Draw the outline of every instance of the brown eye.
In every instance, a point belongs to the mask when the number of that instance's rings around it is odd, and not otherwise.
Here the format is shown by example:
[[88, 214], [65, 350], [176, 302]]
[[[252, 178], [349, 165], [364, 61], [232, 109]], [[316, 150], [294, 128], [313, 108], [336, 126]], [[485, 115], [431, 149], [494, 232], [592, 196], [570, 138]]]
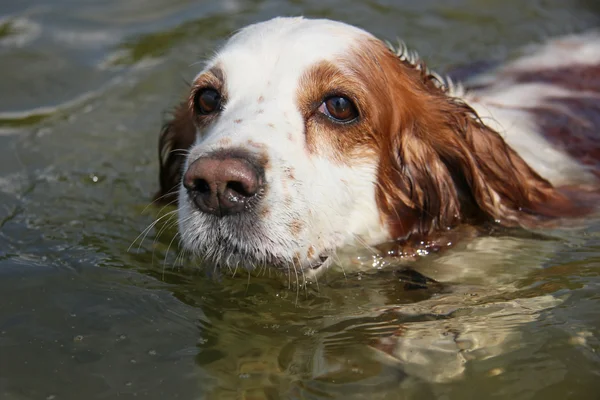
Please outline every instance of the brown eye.
[[328, 116], [336, 122], [350, 122], [354, 120], [358, 117], [358, 112], [352, 101], [345, 97], [341, 96], [331, 96], [326, 99], [319, 108], [319, 111]]
[[214, 112], [220, 110], [221, 97], [219, 93], [215, 90], [211, 88], [205, 88], [197, 91], [194, 97], [194, 105], [196, 110], [199, 114], [206, 115]]

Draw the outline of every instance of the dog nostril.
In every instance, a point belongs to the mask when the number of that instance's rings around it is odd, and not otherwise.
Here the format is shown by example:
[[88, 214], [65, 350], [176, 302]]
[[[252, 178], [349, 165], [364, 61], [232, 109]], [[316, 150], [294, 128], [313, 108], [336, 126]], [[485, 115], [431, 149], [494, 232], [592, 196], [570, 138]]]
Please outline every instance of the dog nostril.
[[205, 194], [209, 194], [211, 190], [209, 183], [204, 179], [195, 179], [193, 183], [193, 190], [197, 192]]
[[255, 193], [250, 190], [247, 189], [245, 185], [241, 182], [237, 181], [229, 181], [231, 182], [227, 182], [226, 188], [244, 197], [250, 197], [254, 195]]

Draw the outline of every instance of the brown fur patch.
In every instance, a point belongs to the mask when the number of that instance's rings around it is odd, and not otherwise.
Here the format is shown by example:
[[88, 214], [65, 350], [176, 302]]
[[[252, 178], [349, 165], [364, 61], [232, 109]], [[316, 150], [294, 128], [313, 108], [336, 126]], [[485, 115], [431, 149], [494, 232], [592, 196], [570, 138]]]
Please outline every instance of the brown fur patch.
[[[306, 147], [309, 153], [325, 156], [338, 163], [351, 164], [353, 159], [362, 158], [373, 158], [374, 143], [370, 138], [371, 127], [368, 103], [371, 99], [365, 87], [359, 83], [364, 77], [351, 73], [349, 66], [344, 61], [335, 64], [324, 60], [311, 68], [302, 76], [297, 97], [297, 103], [305, 122]], [[360, 114], [357, 120], [346, 124], [334, 122], [317, 110], [325, 98], [334, 94], [349, 97], [356, 105]]]
[[315, 254], [315, 248], [314, 246], [310, 246], [307, 251], [307, 257], [308, 259], [312, 259], [312, 258]]
[[545, 100], [546, 106], [537, 107], [528, 109], [533, 115], [543, 135], [558, 148], [564, 151], [580, 162], [591, 167], [593, 172], [600, 176], [600, 99], [591, 97], [574, 97], [567, 98], [550, 98]]
[[235, 118], [234, 123], [239, 124], [244, 121], [242, 120], [244, 119], [236, 119]]
[[266, 144], [253, 141], [254, 140], [249, 139], [247, 142], [248, 145], [254, 148], [260, 149], [264, 149], [267, 147]]
[[577, 215], [585, 210], [574, 208], [574, 203], [529, 167], [517, 153], [505, 143], [498, 133], [486, 126], [469, 106], [449, 96], [436, 85], [435, 77], [427, 74], [423, 64], [419, 70], [407, 63], [399, 61], [392, 53], [382, 50], [377, 59], [385, 76], [379, 78], [387, 81], [388, 95], [386, 102], [398, 105], [389, 117], [389, 128], [385, 148], [393, 152], [382, 158], [379, 170], [377, 200], [381, 210], [387, 215], [395, 237], [405, 237], [415, 234], [421, 236], [465, 222], [480, 223], [487, 221], [496, 221], [508, 226], [520, 225], [531, 226], [550, 218]]
[[549, 68], [530, 71], [518, 71], [508, 74], [508, 78], [518, 83], [546, 83], [562, 87], [563, 88], [578, 92], [586, 91], [600, 93], [600, 64], [596, 65], [572, 65], [567, 67], [557, 68]]
[[296, 179], [295, 176], [295, 171], [293, 167], [286, 167], [284, 170], [286, 176], [289, 180], [293, 181]]
[[[321, 62], [309, 69], [302, 78], [297, 98], [298, 105], [305, 119], [306, 143], [308, 151], [351, 166], [362, 161], [378, 164], [376, 199], [382, 218], [394, 238], [421, 237], [465, 222], [478, 224], [488, 221], [497, 221], [506, 226], [532, 226], [555, 217], [580, 215], [588, 210], [558, 190], [529, 167], [503, 140], [498, 133], [486, 126], [469, 106], [457, 99], [449, 97], [421, 62], [420, 68], [401, 60], [378, 41], [369, 38], [335, 63]], [[351, 99], [359, 111], [359, 120], [344, 124], [334, 122], [317, 110], [324, 99], [332, 95], [342, 95]]]
[[227, 137], [219, 140], [218, 143], [221, 146], [227, 146], [231, 145], [232, 141], [231, 138], [227, 138]]
[[194, 98], [196, 93], [200, 90], [207, 88], [212, 88], [216, 90], [220, 93], [222, 103], [226, 103], [228, 95], [224, 81], [225, 77], [222, 68], [218, 65], [196, 78], [197, 79], [193, 82], [188, 99], [188, 106], [193, 114], [195, 122], [199, 125], [205, 125], [212, 120], [213, 120], [216, 114], [204, 115], [197, 115], [194, 108]]
[[298, 237], [302, 231], [304, 224], [301, 220], [297, 219], [293, 219], [288, 225], [290, 231], [293, 237]]
[[158, 148], [159, 152], [159, 178], [160, 188], [155, 196], [155, 200], [161, 204], [165, 204], [175, 202], [177, 198], [178, 189], [181, 178], [181, 170], [187, 155], [187, 151], [194, 144], [197, 129], [194, 123], [194, 119], [193, 114], [189, 108], [187, 103], [183, 103], [176, 108], [170, 121], [164, 124], [160, 135]]
[[262, 96], [259, 96], [257, 102], [260, 103], [264, 102], [264, 96], [260, 95]]
[[265, 152], [261, 152], [257, 155], [257, 159], [259, 163], [264, 169], [265, 171], [269, 170], [271, 166], [269, 157], [268, 156]]
[[259, 217], [260, 215], [261, 219], [267, 219], [270, 214], [270, 208], [266, 206], [263, 206], [259, 212]]
[[197, 133], [199, 133], [214, 120], [215, 115], [198, 116], [194, 109], [193, 99], [197, 90], [207, 87], [212, 87], [219, 91], [224, 102], [227, 98], [224, 82], [225, 77], [222, 69], [217, 65], [196, 79], [193, 83], [186, 101], [181, 103], [173, 112], [172, 119], [163, 125], [159, 138], [159, 176], [160, 190], [155, 196], [155, 200], [161, 203], [168, 203], [175, 202], [177, 198], [177, 191], [181, 180], [182, 168], [188, 151], [195, 141]]
[[506, 78], [519, 83], [543, 83], [561, 87], [574, 93], [570, 96], [551, 97], [543, 99], [543, 105], [523, 109], [531, 112], [542, 134], [557, 148], [569, 154], [575, 159], [584, 164], [593, 167], [592, 171], [600, 177], [600, 100], [598, 96], [600, 92], [600, 64], [594, 65], [572, 65], [567, 67], [520, 71], [506, 71]]

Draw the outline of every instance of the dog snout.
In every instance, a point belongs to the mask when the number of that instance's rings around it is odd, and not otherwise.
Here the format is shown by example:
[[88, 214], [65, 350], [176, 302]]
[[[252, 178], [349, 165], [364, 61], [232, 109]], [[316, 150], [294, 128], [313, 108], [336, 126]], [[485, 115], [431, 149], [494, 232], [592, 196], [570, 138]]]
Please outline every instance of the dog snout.
[[264, 185], [264, 170], [253, 156], [244, 152], [218, 152], [199, 158], [190, 164], [183, 178], [183, 185], [186, 189], [191, 200], [200, 211], [221, 217], [227, 215], [237, 214], [249, 209]]

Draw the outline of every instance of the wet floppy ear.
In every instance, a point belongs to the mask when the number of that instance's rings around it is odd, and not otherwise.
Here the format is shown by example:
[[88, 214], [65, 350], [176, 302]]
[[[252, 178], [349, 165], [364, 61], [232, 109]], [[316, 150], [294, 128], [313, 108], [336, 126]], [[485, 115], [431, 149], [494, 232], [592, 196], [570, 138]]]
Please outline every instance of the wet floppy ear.
[[571, 200], [532, 170], [520, 156], [506, 144], [499, 134], [483, 124], [471, 108], [443, 94], [421, 94], [425, 102], [403, 117], [410, 122], [391, 134], [391, 140], [380, 166], [377, 199], [393, 235], [398, 238], [418, 234], [426, 235], [433, 231], [454, 226], [462, 222], [480, 223], [486, 221], [499, 221], [502, 225], [532, 227], [551, 218], [580, 215], [588, 211], [574, 205]]
[[385, 215], [392, 234], [396, 238], [403, 238], [416, 234], [426, 234], [441, 226], [445, 223], [452, 225], [451, 221], [458, 208], [457, 196], [448, 170], [433, 148], [420, 141], [415, 133], [417, 126], [413, 126], [400, 133], [392, 134], [392, 143], [387, 148], [380, 163], [377, 196], [377, 201]]
[[532, 227], [551, 218], [578, 216], [588, 211], [584, 208], [576, 207], [573, 201], [535, 172], [502, 138], [498, 133], [488, 127], [480, 121], [474, 111], [464, 104], [451, 104], [456, 110], [448, 124], [453, 133], [451, 137], [456, 146], [444, 147], [437, 150], [453, 172], [454, 179], [462, 184], [457, 185], [461, 191], [468, 191], [464, 197], [470, 199], [475, 209], [481, 216], [498, 221], [503, 225]]
[[177, 107], [173, 113], [172, 119], [163, 125], [159, 138], [158, 150], [159, 156], [159, 178], [160, 188], [158, 192], [155, 196], [155, 201], [164, 204], [171, 203], [176, 201], [179, 186], [182, 174], [182, 170], [186, 157], [187, 152], [194, 142], [196, 137], [196, 128], [193, 121], [193, 117], [187, 103], [185, 102]]

